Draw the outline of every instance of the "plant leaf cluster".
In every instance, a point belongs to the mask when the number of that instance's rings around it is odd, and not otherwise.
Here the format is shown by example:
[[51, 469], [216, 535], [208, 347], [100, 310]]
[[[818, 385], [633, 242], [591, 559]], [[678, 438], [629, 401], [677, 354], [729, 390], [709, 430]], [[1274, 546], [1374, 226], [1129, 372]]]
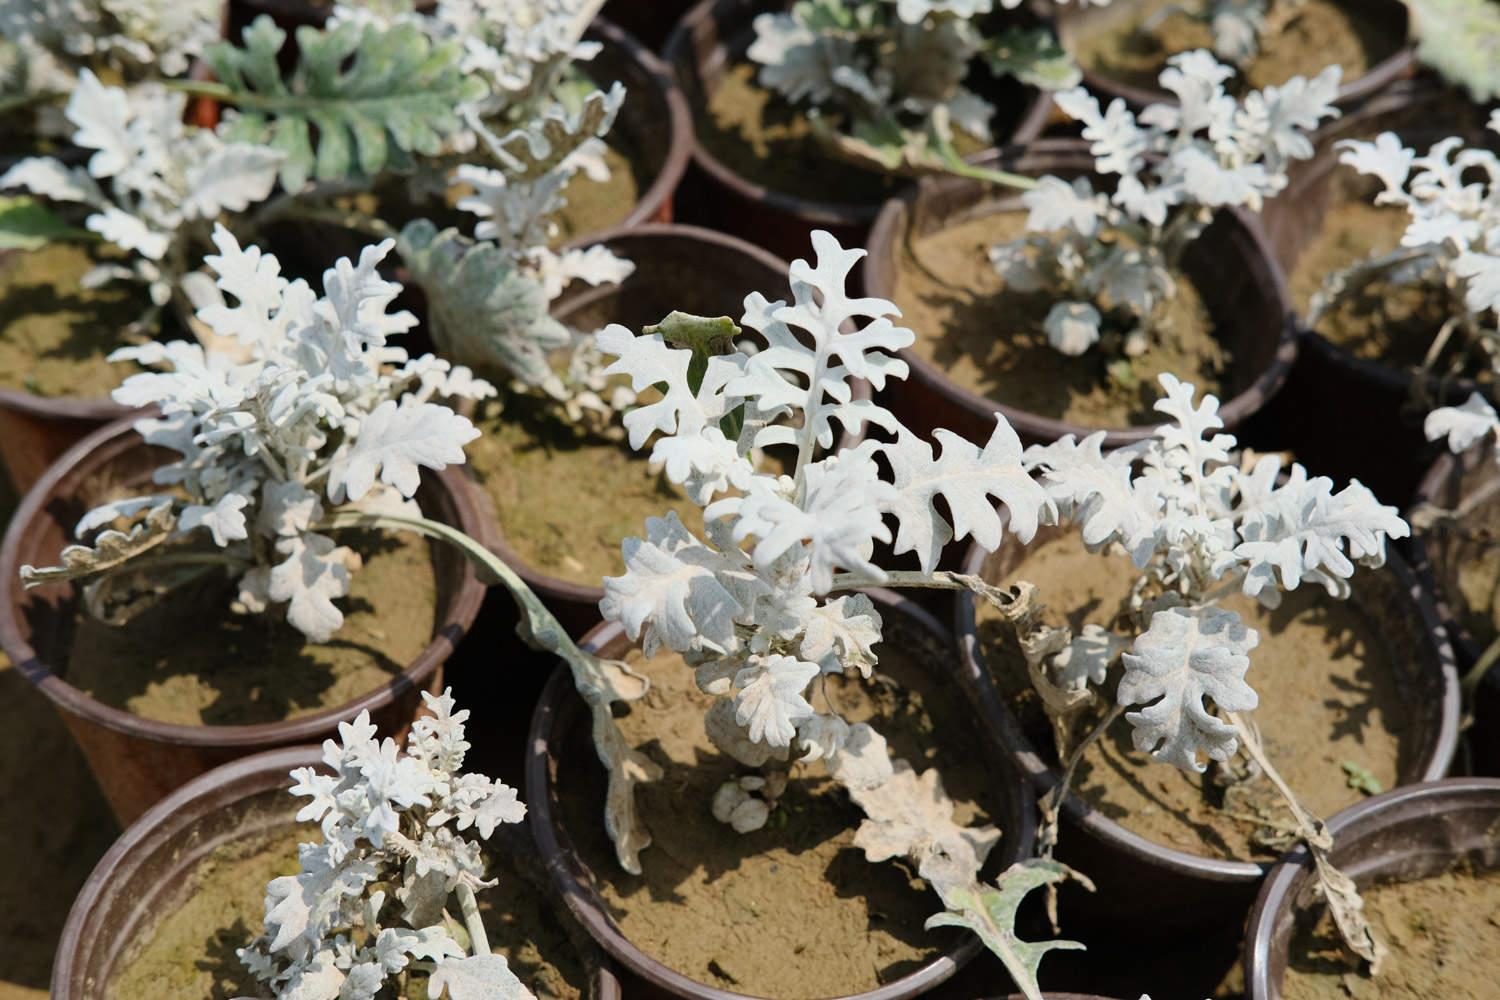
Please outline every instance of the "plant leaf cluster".
[[[111, 357], [164, 370], [129, 376], [112, 396], [125, 407], [156, 407], [161, 415], [137, 420], [136, 428], [146, 442], [175, 452], [181, 457], [156, 469], [154, 480], [177, 493], [110, 503], [88, 514], [77, 528], [80, 537], [167, 506], [184, 546], [201, 545], [206, 532], [224, 565], [241, 569], [238, 603], [249, 612], [285, 604], [287, 620], [314, 641], [327, 641], [343, 623], [335, 599], [346, 595], [357, 557], [324, 533], [321, 524], [329, 507], [407, 502], [417, 493], [421, 471], [464, 462], [463, 446], [479, 435], [471, 422], [432, 398], [481, 398], [495, 393], [491, 385], [431, 354], [414, 359], [387, 341], [416, 324], [411, 313], [387, 311], [402, 287], [381, 277], [378, 269], [394, 242], [364, 248], [357, 262], [343, 259], [324, 273], [322, 297], [302, 281], [283, 278], [276, 257], [239, 244], [222, 226], [213, 236], [220, 253], [207, 261], [217, 274], [217, 302], [200, 308], [197, 316], [215, 335], [242, 348], [242, 361], [184, 340], [122, 348]], [[113, 562], [87, 560], [86, 548], [63, 551], [64, 564], [96, 574], [115, 568]], [[26, 567], [22, 577], [41, 584], [56, 575]]]
[[[991, 0], [799, 0], [786, 12], [762, 13], [754, 21], [756, 37], [747, 54], [760, 67], [759, 82], [807, 111], [820, 137], [844, 154], [894, 172], [919, 173], [952, 166], [954, 141], [961, 133], [987, 146], [995, 142], [990, 123], [997, 109], [965, 84], [972, 67], [984, 62], [994, 72], [1046, 90], [1075, 85], [1082, 76], [1048, 29], [1016, 27], [995, 31], [987, 24], [996, 7]], [[1006, 10], [1018, 7], [1021, 0], [1000, 0]]]
[[496, 883], [486, 879], [482, 845], [500, 826], [522, 822], [526, 812], [514, 789], [480, 774], [463, 772], [467, 710], [458, 710], [449, 691], [438, 697], [423, 691], [427, 712], [415, 721], [404, 751], [391, 739], [378, 740], [367, 711], [339, 727], [340, 740], [324, 742], [323, 769], [307, 767], [293, 770], [291, 794], [308, 799], [295, 818], [321, 824], [322, 841], [301, 844], [298, 874], [274, 878], [265, 889], [265, 933], [237, 952], [244, 965], [281, 1000], [373, 1000], [387, 986], [426, 973], [426, 994], [434, 1000], [484, 998], [530, 999], [531, 995], [501, 956], [490, 953], [473, 894]]
[[1076, 356], [1092, 348], [1112, 325], [1122, 327], [1127, 355], [1147, 351], [1160, 306], [1174, 294], [1174, 276], [1185, 250], [1206, 229], [1216, 211], [1236, 205], [1255, 210], [1287, 185], [1287, 164], [1313, 155], [1310, 135], [1320, 121], [1339, 114], [1331, 104], [1338, 91], [1341, 69], [1330, 67], [1311, 80], [1300, 77], [1233, 99], [1223, 87], [1234, 72], [1202, 49], [1173, 56], [1160, 78], [1161, 85], [1179, 98], [1180, 105], [1153, 104], [1137, 116], [1118, 98], [1105, 108], [1082, 87], [1057, 93], [1057, 106], [1081, 124], [1099, 175], [1116, 177], [1113, 192], [1101, 190], [1089, 176], [1067, 179], [1047, 175], [1021, 197], [1028, 211], [1026, 236], [990, 249], [991, 261], [1012, 291], [1045, 293], [1057, 300], [1044, 324], [1049, 342], [1060, 352]]

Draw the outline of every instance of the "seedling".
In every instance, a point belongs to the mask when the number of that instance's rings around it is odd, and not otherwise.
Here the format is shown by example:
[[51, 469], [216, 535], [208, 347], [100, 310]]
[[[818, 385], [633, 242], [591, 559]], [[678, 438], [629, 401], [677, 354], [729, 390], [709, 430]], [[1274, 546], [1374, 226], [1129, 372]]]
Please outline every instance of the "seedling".
[[1321, 120], [1339, 114], [1331, 103], [1338, 90], [1341, 69], [1332, 66], [1311, 80], [1298, 77], [1235, 100], [1223, 88], [1233, 71], [1202, 50], [1175, 55], [1160, 78], [1163, 87], [1180, 97], [1180, 106], [1153, 105], [1137, 116], [1118, 98], [1105, 109], [1083, 88], [1059, 92], [1054, 99], [1064, 112], [1082, 123], [1099, 174], [1118, 176], [1113, 193], [1097, 190], [1093, 179], [1046, 176], [1021, 197], [1028, 211], [1026, 237], [993, 247], [989, 257], [1011, 291], [1043, 293], [1056, 301], [1044, 322], [1049, 344], [1066, 355], [1082, 355], [1101, 342], [1115, 356], [1136, 357], [1150, 349], [1186, 252], [1222, 209], [1240, 205], [1253, 211], [1286, 186], [1288, 163], [1313, 155], [1309, 134]]
[[412, 979], [425, 978], [425, 996], [455, 1000], [484, 997], [528, 1000], [532, 997], [501, 955], [491, 953], [475, 894], [497, 883], [486, 879], [482, 845], [500, 825], [521, 823], [526, 812], [514, 789], [476, 773], [464, 773], [466, 710], [458, 710], [449, 690], [437, 697], [423, 691], [427, 713], [415, 721], [404, 751], [390, 737], [380, 741], [366, 711], [339, 727], [340, 742], [325, 741], [323, 761], [330, 774], [308, 766], [291, 771], [291, 794], [311, 800], [295, 816], [299, 822], [319, 822], [323, 840], [300, 845], [300, 873], [273, 879], [266, 888], [264, 934], [237, 952], [244, 965], [281, 1000], [315, 997], [372, 1000], [389, 984], [404, 996]]

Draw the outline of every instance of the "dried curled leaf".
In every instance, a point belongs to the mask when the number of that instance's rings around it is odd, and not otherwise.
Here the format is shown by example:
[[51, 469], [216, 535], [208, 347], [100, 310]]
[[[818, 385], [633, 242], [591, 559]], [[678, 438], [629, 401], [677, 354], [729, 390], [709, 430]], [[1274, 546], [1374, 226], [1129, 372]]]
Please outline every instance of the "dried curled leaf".
[[27, 589], [51, 583], [68, 581], [94, 576], [120, 566], [170, 539], [177, 531], [177, 517], [170, 502], [165, 502], [149, 509], [142, 520], [125, 531], [110, 529], [101, 532], [91, 545], [68, 545], [61, 551], [59, 566], [39, 568], [27, 565], [21, 567], [20, 576]]

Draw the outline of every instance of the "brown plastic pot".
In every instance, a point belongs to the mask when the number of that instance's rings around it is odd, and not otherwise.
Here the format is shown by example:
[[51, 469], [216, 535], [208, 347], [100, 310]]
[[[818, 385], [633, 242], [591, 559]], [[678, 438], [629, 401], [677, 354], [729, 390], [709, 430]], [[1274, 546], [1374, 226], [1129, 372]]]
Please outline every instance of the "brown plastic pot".
[[[1437, 449], [1426, 441], [1421, 429], [1426, 407], [1417, 406], [1419, 396], [1432, 405], [1461, 403], [1476, 388], [1473, 380], [1424, 376], [1419, 386], [1416, 372], [1357, 356], [1314, 331], [1299, 316], [1300, 350], [1286, 389], [1266, 415], [1279, 445], [1293, 447], [1301, 461], [1339, 479], [1357, 478], [1388, 503], [1405, 507]], [[1361, 182], [1352, 168], [1340, 165], [1336, 142], [1348, 138], [1370, 139], [1384, 130], [1395, 131], [1422, 149], [1448, 135], [1461, 134], [1480, 144], [1487, 143], [1482, 121], [1451, 122], [1454, 96], [1424, 81], [1405, 81], [1354, 113], [1328, 124], [1318, 134], [1315, 158], [1292, 165], [1287, 190], [1267, 203], [1261, 218], [1275, 256], [1285, 273], [1292, 274], [1302, 254], [1318, 236], [1328, 213], [1337, 205], [1344, 182]], [[1337, 405], [1339, 420], [1328, 419], [1332, 405]]]
[[[1438, 781], [1398, 789], [1357, 804], [1332, 816], [1327, 825], [1335, 840], [1331, 861], [1363, 888], [1377, 883], [1415, 881], [1439, 875], [1462, 865], [1483, 873], [1500, 867], [1500, 780], [1467, 778]], [[1315, 892], [1311, 857], [1299, 846], [1271, 871], [1262, 887], [1249, 922], [1244, 954], [1247, 1000], [1279, 1000], [1292, 940], [1300, 920], [1313, 918], [1322, 903]]]
[[[72, 906], [55, 958], [51, 983], [51, 1000], [90, 1000], [108, 994], [108, 985], [133, 946], [152, 931], [158, 919], [179, 904], [198, 865], [220, 847], [292, 824], [300, 802], [288, 794], [290, 770], [310, 766], [325, 771], [318, 746], [298, 746], [269, 751], [222, 765], [171, 793], [124, 832], [96, 867]], [[578, 942], [592, 976], [589, 1000], [619, 1000], [619, 986], [606, 958], [586, 940]], [[536, 865], [529, 838], [496, 836], [488, 844]], [[558, 900], [559, 917], [566, 922]]]
[[[1217, 327], [1215, 333], [1234, 359], [1227, 393], [1218, 412], [1230, 432], [1254, 415], [1280, 390], [1296, 356], [1296, 338], [1286, 281], [1255, 218], [1241, 209], [1222, 211], [1184, 259], [1183, 267], [1200, 291]], [[1008, 406], [960, 386], [910, 348], [898, 353], [911, 369], [908, 379], [886, 390], [884, 401], [909, 428], [924, 434], [944, 427], [972, 440], [987, 440], [994, 427], [996, 411], [1003, 413], [1025, 443], [1048, 444], [1068, 433], [1080, 437], [1097, 430], [1106, 429], [1105, 448], [1114, 448], [1150, 437], [1157, 425], [1145, 424], [1122, 428], [1089, 427]], [[872, 230], [864, 275], [866, 295], [893, 299], [898, 265], [907, 243], [956, 224], [990, 215], [1022, 211], [1020, 197], [963, 177], [935, 177], [924, 179], [885, 206]], [[1049, 174], [1070, 178], [1093, 173], [1093, 160], [1085, 143], [1072, 140], [1040, 140], [1015, 155], [987, 161], [1007, 170], [1033, 176]]]
[[[1130, 831], [1073, 793], [1065, 803], [1057, 857], [1093, 878], [1100, 891], [1080, 902], [1085, 923], [1152, 920], [1155, 926], [1191, 925], [1238, 929], [1269, 863], [1215, 859], [1168, 847]], [[1414, 751], [1404, 755], [1399, 774], [1402, 785], [1445, 777], [1456, 750], [1460, 709], [1455, 663], [1431, 599], [1401, 558], [1390, 551], [1385, 569], [1361, 573], [1349, 600], [1379, 624], [1379, 632], [1394, 644], [1393, 664], [1405, 669], [1405, 695], [1416, 713], [1412, 722]], [[1000, 737], [1017, 769], [1028, 779], [1039, 798], [1060, 780], [1051, 755], [1035, 746], [996, 688], [979, 648], [975, 599], [962, 593], [955, 601], [955, 629], [968, 680], [986, 703], [985, 712], [998, 720]], [[1008, 536], [993, 555], [972, 546], [962, 570], [994, 583], [1024, 572], [1026, 551], [1077, 528], [1043, 527], [1028, 547]], [[1152, 886], [1148, 897], [1139, 892], [1142, 885]]]
[[[846, 246], [861, 246], [881, 207], [879, 202], [832, 202], [801, 197], [794, 192], [772, 190], [743, 176], [732, 165], [717, 158], [699, 141], [693, 142], [693, 169], [684, 185], [685, 203], [692, 202], [693, 222], [739, 235], [789, 259], [807, 255], [810, 230], [827, 229]], [[754, 38], [753, 20], [757, 14], [791, 5], [783, 0], [702, 0], [678, 24], [662, 51], [695, 114], [701, 114], [726, 72], [746, 54]], [[1005, 144], [1023, 144], [1039, 136], [1051, 111], [1051, 96], [1038, 91], [1026, 89], [1023, 114]], [[1022, 104], [1011, 97], [1005, 103]]]
[[26, 494], [59, 457], [78, 442], [101, 427], [130, 415], [132, 411], [107, 399], [49, 398], [18, 390], [0, 389], [0, 461], [17, 494]]
[[[1115, 0], [1106, 7], [1071, 5], [1055, 7], [1056, 31], [1062, 47], [1075, 57], [1083, 40], [1099, 32], [1109, 30], [1122, 21], [1131, 21], [1149, 0]], [[1398, 79], [1411, 73], [1415, 65], [1414, 47], [1409, 43], [1356, 78], [1343, 81], [1334, 103], [1347, 109], [1379, 93]], [[1120, 98], [1137, 107], [1160, 103], [1174, 105], [1178, 103], [1176, 95], [1159, 87], [1135, 85], [1083, 67], [1084, 84], [1092, 91], [1107, 98]], [[1345, 4], [1376, 12], [1393, 34], [1409, 38], [1409, 18], [1406, 5], [1398, 0], [1344, 0]]]
[[[440, 689], [443, 664], [472, 625], [485, 593], [465, 559], [451, 547], [433, 545], [433, 562], [437, 577], [437, 627], [430, 643], [402, 674], [352, 702], [288, 721], [248, 725], [192, 726], [150, 720], [99, 702], [69, 684], [64, 669], [77, 597], [71, 584], [54, 584], [27, 591], [17, 575], [23, 564], [53, 565], [81, 515], [98, 501], [100, 485], [151, 490], [150, 474], [173, 454], [144, 444], [126, 419], [87, 436], [63, 456], [22, 500], [0, 545], [0, 645], [13, 664], [51, 701], [83, 752], [101, 788], [123, 826], [175, 789], [217, 765], [270, 748], [316, 742], [335, 735], [337, 724], [366, 709], [383, 732], [393, 735], [411, 722], [420, 704], [420, 691]], [[436, 475], [425, 473], [416, 498], [427, 515], [476, 536], [484, 529], [470, 486], [459, 470], [451, 467]]]
[[[609, 954], [656, 991], [693, 1000], [741, 1000], [741, 995], [700, 983], [650, 957], [624, 935], [594, 887], [597, 879], [576, 848], [561, 818], [561, 797], [577, 793], [558, 784], [566, 748], [587, 742], [588, 719], [566, 666], [557, 666], [533, 714], [527, 762], [526, 798], [533, 832], [547, 868], [576, 918]], [[992, 858], [1002, 869], [1031, 855], [1035, 828], [1035, 812], [998, 744], [991, 743], [989, 763], [1003, 814], [995, 818], [1004, 835]], [[943, 954], [910, 973], [868, 992], [850, 995], [863, 1000], [897, 1000], [918, 995], [944, 982], [984, 949], [978, 938], [965, 934]], [[890, 637], [893, 624], [949, 646], [952, 639], [936, 618], [901, 595], [882, 590], [866, 591], [878, 606]], [[584, 647], [605, 657], [622, 658], [633, 645], [618, 623], [602, 623], [584, 638]], [[989, 705], [975, 699], [980, 736], [989, 740], [995, 728]], [[972, 695], [970, 682], [954, 660], [953, 683]], [[654, 863], [648, 847], [642, 865]]]
[[[1472, 668], [1484, 652], [1484, 648], [1454, 606], [1458, 570], [1474, 554], [1453, 526], [1439, 523], [1428, 529], [1414, 529], [1409, 545], [1413, 568], [1432, 592], [1438, 614], [1455, 649], [1461, 676]], [[1476, 447], [1460, 455], [1442, 454], [1417, 487], [1412, 513], [1426, 505], [1450, 511], [1465, 503], [1474, 503], [1481, 513], [1500, 503], [1500, 468], [1491, 447]], [[1500, 670], [1491, 667], [1473, 694], [1471, 706], [1475, 722], [1465, 733], [1469, 753], [1468, 768], [1473, 774], [1500, 775]]]

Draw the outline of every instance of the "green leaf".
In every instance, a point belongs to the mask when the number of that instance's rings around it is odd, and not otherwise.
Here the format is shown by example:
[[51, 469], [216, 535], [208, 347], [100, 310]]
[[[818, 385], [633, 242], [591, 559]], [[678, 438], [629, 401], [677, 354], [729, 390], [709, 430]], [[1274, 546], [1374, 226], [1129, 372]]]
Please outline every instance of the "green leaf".
[[64, 241], [93, 241], [99, 238], [93, 233], [71, 226], [42, 204], [27, 196], [0, 197], [0, 249], [13, 249], [25, 251], [37, 250], [50, 243]]
[[1036, 889], [1075, 879], [1092, 891], [1093, 886], [1084, 876], [1057, 862], [1040, 859], [1032, 859], [1014, 864], [998, 878], [995, 887], [979, 884], [958, 885], [933, 883], [949, 910], [929, 918], [925, 927], [954, 926], [969, 929], [1000, 959], [1028, 1000], [1042, 1000], [1037, 974], [1042, 958], [1052, 950], [1084, 950], [1082, 943], [1066, 940], [1029, 942], [1019, 939], [1015, 930], [1018, 909], [1028, 894]]
[[226, 99], [242, 112], [225, 130], [228, 140], [267, 144], [287, 155], [280, 176], [285, 189], [297, 192], [311, 176], [324, 180], [367, 178], [409, 162], [411, 154], [437, 154], [446, 139], [465, 127], [458, 108], [485, 96], [485, 84], [461, 71], [462, 47], [456, 42], [434, 44], [415, 24], [385, 26], [345, 22], [330, 30], [302, 27], [297, 30], [298, 64], [284, 77], [277, 60], [287, 35], [264, 14], [244, 30], [242, 48], [223, 41], [209, 48], [204, 57], [229, 93]]
[[1043, 28], [1012, 28], [987, 41], [983, 55], [992, 71], [998, 75], [1011, 75], [1026, 84], [1047, 90], [1065, 89], [1076, 85], [1082, 80], [1081, 70], [1050, 30]]
[[553, 377], [548, 355], [571, 342], [567, 329], [550, 316], [548, 299], [539, 281], [521, 271], [496, 244], [471, 241], [453, 229], [439, 231], [429, 220], [417, 220], [407, 225], [398, 238], [397, 249], [428, 299], [429, 329], [440, 354], [454, 362], [477, 367], [499, 367], [530, 385], [540, 385]]

